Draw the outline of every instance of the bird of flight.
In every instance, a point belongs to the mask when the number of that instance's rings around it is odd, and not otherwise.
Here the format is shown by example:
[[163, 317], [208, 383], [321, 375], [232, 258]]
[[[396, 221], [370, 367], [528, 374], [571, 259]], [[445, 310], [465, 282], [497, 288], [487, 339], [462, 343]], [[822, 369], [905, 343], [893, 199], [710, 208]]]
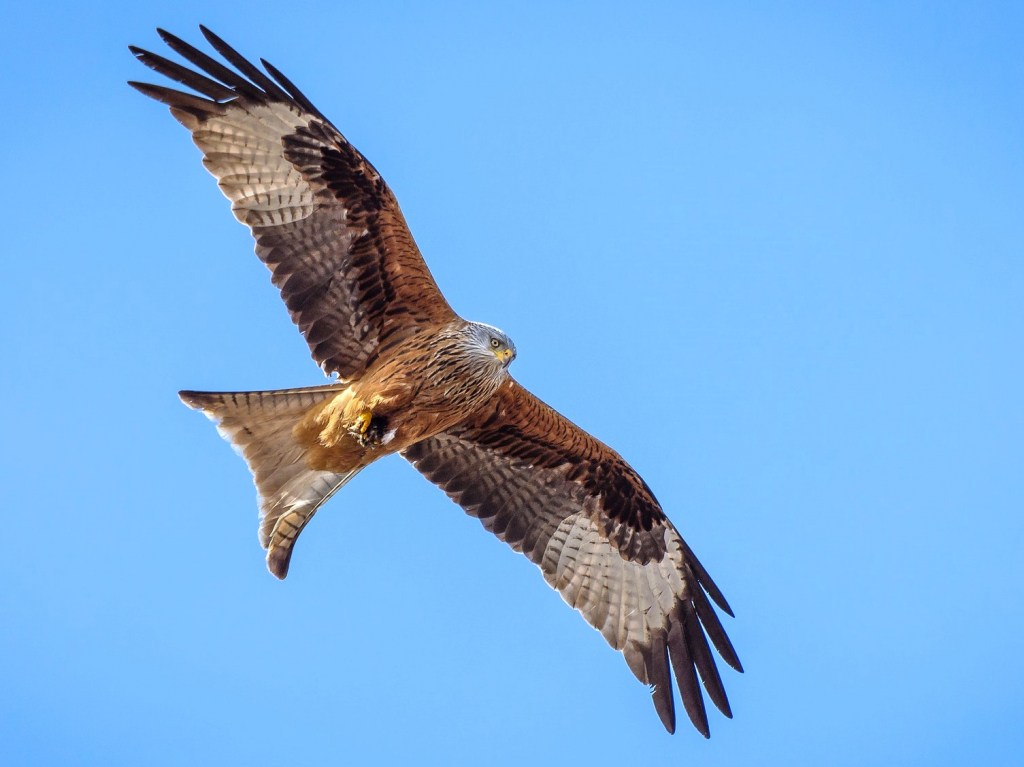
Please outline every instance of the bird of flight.
[[244, 457], [254, 477], [260, 504], [260, 537], [271, 573], [285, 578], [296, 539], [321, 505], [368, 464], [397, 452], [491, 532], [539, 566], [547, 582], [623, 655], [634, 676], [653, 688], [653, 701], [662, 723], [671, 733], [675, 726], [671, 665], [688, 718], [706, 738], [710, 734], [701, 687], [727, 718], [732, 714], [710, 646], [737, 672], [743, 669], [711, 602], [732, 616], [725, 598], [665, 514], [648, 486], [621, 456], [523, 389], [507, 371], [517, 352], [508, 335], [491, 326], [462, 319], [450, 307], [428, 271], [392, 192], [375, 169], [289, 80], [265, 60], [263, 72], [203, 26], [203, 36], [231, 67], [160, 29], [162, 40], [196, 69], [133, 46], [129, 49], [143, 64], [196, 93], [136, 82], [129, 85], [166, 106], [191, 134], [238, 220], [250, 228], [259, 255], [320, 368], [337, 381], [318, 387], [252, 392], [180, 392], [185, 405], [205, 412]]

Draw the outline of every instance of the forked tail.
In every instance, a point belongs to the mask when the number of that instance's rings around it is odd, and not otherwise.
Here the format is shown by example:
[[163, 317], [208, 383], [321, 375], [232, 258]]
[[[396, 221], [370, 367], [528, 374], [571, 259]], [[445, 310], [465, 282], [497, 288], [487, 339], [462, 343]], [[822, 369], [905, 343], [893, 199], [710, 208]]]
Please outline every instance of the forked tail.
[[245, 459], [253, 475], [259, 498], [260, 516], [259, 540], [267, 552], [268, 570], [282, 580], [287, 574], [294, 544], [299, 534], [320, 506], [360, 471], [362, 466], [343, 473], [311, 469], [305, 461], [306, 449], [295, 437], [295, 427], [313, 407], [344, 391], [348, 385], [336, 384], [317, 387], [271, 391], [220, 393], [183, 391], [178, 394], [187, 407], [201, 410], [217, 424], [218, 430]]

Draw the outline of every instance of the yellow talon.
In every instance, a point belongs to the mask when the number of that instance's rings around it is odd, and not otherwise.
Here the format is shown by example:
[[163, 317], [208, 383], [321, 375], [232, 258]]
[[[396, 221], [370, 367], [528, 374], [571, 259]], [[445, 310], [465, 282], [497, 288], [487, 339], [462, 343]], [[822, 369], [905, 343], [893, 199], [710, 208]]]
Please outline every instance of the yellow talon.
[[365, 434], [372, 420], [372, 413], [367, 411], [360, 414], [357, 419], [355, 426], [356, 430], [360, 435]]

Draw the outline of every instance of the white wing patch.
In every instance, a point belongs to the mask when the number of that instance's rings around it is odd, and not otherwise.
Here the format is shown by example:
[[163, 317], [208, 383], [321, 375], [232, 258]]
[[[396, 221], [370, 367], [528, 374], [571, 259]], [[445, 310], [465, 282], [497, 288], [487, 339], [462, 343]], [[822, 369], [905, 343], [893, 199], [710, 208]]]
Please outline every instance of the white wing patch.
[[683, 559], [677, 543], [678, 534], [669, 527], [665, 532], [667, 554], [661, 561], [646, 564], [625, 560], [607, 539], [587, 512], [579, 512], [563, 520], [548, 543], [540, 567], [548, 584], [559, 591], [566, 602], [581, 613], [606, 639], [616, 650], [622, 650], [628, 641], [647, 643], [652, 631], [665, 630], [669, 624], [669, 616], [677, 599], [685, 595], [687, 587], [681, 574]]
[[232, 203], [232, 211], [239, 221], [251, 227], [287, 224], [309, 217], [315, 211], [315, 193], [303, 176], [283, 155], [283, 138], [310, 124], [310, 118], [287, 104], [251, 105], [245, 108], [234, 102], [229, 102], [223, 112], [200, 123], [189, 115], [195, 125], [189, 125], [194, 142], [204, 153], [204, 165], [218, 180], [221, 190]]

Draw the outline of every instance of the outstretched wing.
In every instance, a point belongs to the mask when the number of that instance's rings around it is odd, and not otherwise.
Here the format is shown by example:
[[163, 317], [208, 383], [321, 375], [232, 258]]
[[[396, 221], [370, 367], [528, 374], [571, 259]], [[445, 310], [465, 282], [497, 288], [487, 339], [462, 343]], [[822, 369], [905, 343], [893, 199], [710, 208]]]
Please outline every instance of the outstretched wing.
[[129, 47], [139, 60], [157, 72], [196, 91], [203, 97], [155, 85], [133, 82], [132, 87], [169, 106], [173, 115], [192, 132], [193, 139], [204, 154], [203, 164], [216, 177], [238, 220], [251, 228], [258, 255], [269, 268], [292, 317], [325, 373], [338, 373], [343, 380], [357, 377], [386, 349], [420, 330], [437, 327], [456, 317], [435, 284], [412, 237], [394, 195], [374, 168], [285, 76], [261, 59], [269, 77], [202, 26], [203, 35], [237, 72], [163, 30], [157, 30], [164, 41], [202, 73], [139, 48]]
[[663, 512], [647, 485], [616, 452], [580, 429], [509, 378], [490, 402], [466, 423], [407, 448], [402, 455], [489, 530], [540, 567], [546, 580], [622, 653], [639, 681], [654, 686], [653, 699], [662, 722], [671, 733], [675, 725], [670, 660], [688, 717], [706, 738], [710, 734], [698, 675], [712, 701], [728, 717], [732, 714], [707, 638], [729, 665], [742, 672], [741, 664], [708, 598], [732, 616], [724, 597]]

